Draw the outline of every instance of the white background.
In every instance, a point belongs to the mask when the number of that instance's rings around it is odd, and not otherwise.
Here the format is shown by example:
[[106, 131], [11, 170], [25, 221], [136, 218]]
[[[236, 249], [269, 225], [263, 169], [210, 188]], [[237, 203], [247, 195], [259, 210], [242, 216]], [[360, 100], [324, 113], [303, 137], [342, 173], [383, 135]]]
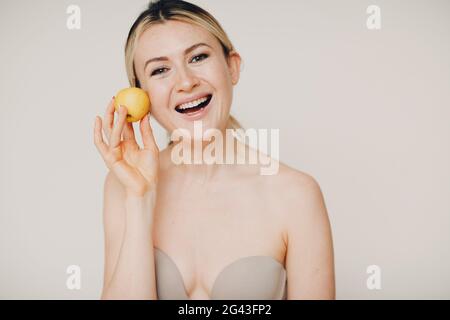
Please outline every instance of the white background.
[[[280, 160], [315, 177], [323, 190], [333, 230], [338, 299], [407, 299], [450, 298], [450, 34], [450, 1], [372, 1], [356, 0], [334, 1], [204, 0], [193, 1], [211, 12], [220, 21], [244, 60], [243, 72], [235, 93], [232, 112], [247, 128], [280, 128]], [[99, 299], [103, 269], [102, 189], [106, 169], [92, 141], [94, 115], [102, 115], [109, 100], [119, 89], [127, 86], [123, 50], [126, 37], [133, 21], [146, 5], [148, 1], [24, 1], [2, 0], [0, 7], [0, 33], [2, 44], [0, 55], [0, 130], [0, 299]], [[73, 264], [80, 265], [82, 272], [82, 290], [69, 291], [66, 287], [66, 267]], [[370, 291], [366, 286], [366, 267], [373, 264], [380, 265], [382, 272], [382, 289]], [[382, 30], [368, 30], [366, 8], [373, 4], [381, 6]], [[73, 3], [81, 8], [81, 30], [68, 30], [66, 9]], [[165, 131], [156, 127], [158, 142], [164, 147]]]

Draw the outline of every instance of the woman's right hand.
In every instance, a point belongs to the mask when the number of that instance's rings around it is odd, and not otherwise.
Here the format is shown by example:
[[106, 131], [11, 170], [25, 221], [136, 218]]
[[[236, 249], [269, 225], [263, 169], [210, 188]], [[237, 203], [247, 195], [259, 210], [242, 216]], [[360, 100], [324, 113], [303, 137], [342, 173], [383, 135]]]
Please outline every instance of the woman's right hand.
[[[106, 110], [104, 124], [101, 117], [97, 116], [95, 120], [94, 133], [94, 142], [104, 161], [107, 166], [117, 177], [124, 187], [128, 196], [132, 195], [140, 197], [155, 191], [158, 179], [159, 161], [159, 151], [155, 141], [149, 121], [149, 113], [140, 121], [140, 130], [144, 146], [141, 148], [136, 141], [132, 124], [126, 121], [127, 111], [126, 107], [120, 106], [118, 114], [118, 121], [114, 125], [114, 97], [109, 104]], [[103, 138], [102, 128], [108, 141], [107, 144]]]

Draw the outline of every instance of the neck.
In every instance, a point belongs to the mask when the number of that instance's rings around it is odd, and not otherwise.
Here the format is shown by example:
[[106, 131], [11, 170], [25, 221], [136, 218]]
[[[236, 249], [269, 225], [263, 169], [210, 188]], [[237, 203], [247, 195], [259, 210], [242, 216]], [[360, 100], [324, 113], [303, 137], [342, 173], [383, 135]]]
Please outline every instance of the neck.
[[223, 176], [230, 167], [235, 165], [245, 157], [247, 146], [238, 140], [230, 133], [224, 130], [210, 137], [206, 141], [200, 140], [188, 139], [173, 143], [164, 150], [165, 156], [165, 162], [168, 168], [175, 169], [183, 175], [183, 178], [189, 181], [202, 184], [208, 184], [219, 177]]

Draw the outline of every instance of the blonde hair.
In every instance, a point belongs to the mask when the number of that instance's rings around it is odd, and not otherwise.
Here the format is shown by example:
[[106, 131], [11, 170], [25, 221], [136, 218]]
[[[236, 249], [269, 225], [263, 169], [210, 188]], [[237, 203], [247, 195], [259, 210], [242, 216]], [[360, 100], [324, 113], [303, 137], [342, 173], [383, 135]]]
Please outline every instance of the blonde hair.
[[[221, 45], [225, 58], [228, 58], [234, 47], [225, 31], [217, 20], [209, 13], [203, 9], [195, 5], [185, 1], [179, 0], [160, 0], [155, 2], [151, 2], [146, 10], [141, 13], [132, 26], [128, 35], [125, 47], [125, 58], [126, 70], [130, 86], [135, 87], [142, 87], [137, 77], [134, 62], [134, 55], [138, 39], [147, 29], [154, 25], [163, 23], [170, 20], [174, 20], [194, 24], [207, 30], [218, 39]], [[242, 129], [241, 124], [230, 114], [227, 124], [227, 128], [232, 129]]]

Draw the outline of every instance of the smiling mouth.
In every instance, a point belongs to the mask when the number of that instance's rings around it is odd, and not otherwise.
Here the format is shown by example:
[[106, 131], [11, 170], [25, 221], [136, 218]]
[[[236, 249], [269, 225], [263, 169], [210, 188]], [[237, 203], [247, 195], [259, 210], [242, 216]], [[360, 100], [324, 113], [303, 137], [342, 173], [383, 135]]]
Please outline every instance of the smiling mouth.
[[210, 102], [212, 98], [212, 96], [211, 94], [206, 97], [206, 100], [198, 104], [198, 105], [187, 108], [181, 109], [179, 105], [174, 109], [178, 112], [183, 114], [187, 114], [196, 112], [207, 107]]

